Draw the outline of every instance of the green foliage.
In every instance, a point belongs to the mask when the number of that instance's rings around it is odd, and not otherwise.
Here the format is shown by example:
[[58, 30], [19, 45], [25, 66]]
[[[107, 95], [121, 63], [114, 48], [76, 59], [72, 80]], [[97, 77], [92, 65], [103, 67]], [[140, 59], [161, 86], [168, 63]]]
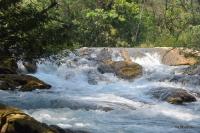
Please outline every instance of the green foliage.
[[[147, 33], [146, 36], [150, 36], [151, 39], [148, 37], [143, 40], [143, 43], [147, 43], [154, 44], [154, 46], [161, 46], [178, 47], [182, 47], [199, 48], [200, 46], [200, 41], [198, 38], [199, 34], [200, 18], [200, 5], [199, 1], [193, 0], [186, 1], [180, 0], [165, 0], [159, 1], [151, 0], [146, 3], [145, 8], [145, 9], [153, 19], [150, 23], [153, 22], [153, 24], [148, 26], [153, 28], [151, 28], [147, 29]], [[160, 7], [156, 10], [152, 9], [156, 7], [157, 7], [159, 6]]]
[[0, 46], [1, 56], [11, 56], [19, 58], [17, 59], [24, 58], [36, 58], [40, 57], [50, 53], [51, 52], [56, 51], [52, 49], [48, 49], [48, 47], [53, 47], [52, 45], [63, 44], [67, 36], [65, 31], [66, 29], [60, 23], [56, 23], [51, 19], [56, 17], [53, 13], [49, 15], [49, 11], [53, 9], [55, 10], [57, 3], [56, 1], [46, 1], [46, 3], [38, 1], [37, 0], [33, 2], [29, 1], [18, 0], [14, 1], [1, 0], [0, 13]]
[[80, 46], [122, 46], [126, 47], [131, 45], [129, 44], [134, 44], [135, 42], [134, 38], [136, 34], [137, 28], [138, 23], [139, 7], [136, 3], [130, 2], [128, 2], [124, 0], [116, 0], [110, 9], [97, 8], [95, 9], [89, 9], [82, 10], [81, 14], [82, 13], [80, 18], [72, 20], [77, 27], [78, 36], [77, 41]]
[[84, 46], [95, 47], [134, 47], [142, 45], [145, 46], [158, 46], [181, 47], [200, 48], [200, 41], [199, 37], [200, 33], [200, 2], [197, 0], [148, 0], [56, 0], [0, 0], [0, 56], [13, 56], [19, 58], [39, 58], [42, 56], [47, 56], [66, 48], [76, 48]]
[[196, 25], [198, 26], [192, 26], [188, 27], [185, 31], [181, 33], [178, 39], [178, 42], [180, 46], [182, 46], [192, 48], [200, 48], [200, 37], [199, 39], [200, 35], [200, 25]]

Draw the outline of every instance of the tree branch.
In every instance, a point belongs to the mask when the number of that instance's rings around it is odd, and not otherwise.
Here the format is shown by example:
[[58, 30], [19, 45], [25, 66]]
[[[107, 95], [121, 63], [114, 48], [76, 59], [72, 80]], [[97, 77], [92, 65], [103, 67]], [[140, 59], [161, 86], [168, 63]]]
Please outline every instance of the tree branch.
[[52, 0], [51, 4], [46, 8], [41, 11], [40, 13], [43, 14], [47, 12], [52, 8], [53, 8], [58, 4], [56, 0]]

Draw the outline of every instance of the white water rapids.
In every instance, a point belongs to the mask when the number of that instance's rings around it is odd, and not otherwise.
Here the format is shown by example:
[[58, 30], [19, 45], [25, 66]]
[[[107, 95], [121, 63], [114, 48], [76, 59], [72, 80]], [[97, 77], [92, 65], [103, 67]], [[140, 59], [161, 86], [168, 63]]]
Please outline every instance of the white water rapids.
[[[73, 54], [67, 57], [62, 57], [59, 67], [55, 62], [45, 61], [38, 65], [38, 72], [32, 75], [52, 85], [51, 90], [38, 90], [31, 92], [12, 92], [0, 91], [1, 102], [19, 107], [39, 121], [52, 125], [57, 125], [63, 128], [68, 128], [86, 131], [92, 133], [200, 133], [200, 98], [195, 102], [182, 105], [173, 105], [161, 100], [153, 98], [148, 92], [151, 89], [155, 87], [171, 87], [180, 88], [188, 90], [194, 90], [199, 88], [199, 86], [190, 86], [179, 83], [172, 83], [166, 80], [159, 80], [178, 73], [182, 67], [174, 67], [161, 64], [159, 55], [155, 53], [155, 54], [144, 53], [146, 57], [138, 58], [132, 58], [133, 61], [143, 66], [144, 70], [143, 76], [139, 77], [132, 81], [126, 81], [118, 78], [113, 74], [103, 74], [103, 80], [98, 81], [97, 85], [92, 85], [88, 83], [88, 71], [95, 71], [97, 66], [90, 60], [82, 58], [75, 63], [72, 60], [77, 57]], [[115, 58], [115, 60], [120, 60], [120, 58]]]

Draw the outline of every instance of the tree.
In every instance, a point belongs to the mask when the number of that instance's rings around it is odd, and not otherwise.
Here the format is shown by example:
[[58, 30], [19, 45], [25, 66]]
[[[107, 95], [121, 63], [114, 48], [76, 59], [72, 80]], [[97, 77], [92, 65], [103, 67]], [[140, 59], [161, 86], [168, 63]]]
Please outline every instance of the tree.
[[32, 1], [18, 0], [1, 0], [0, 3], [0, 46], [1, 56], [10, 56], [17, 57], [17, 59], [23, 58], [23, 59], [27, 58], [28, 59], [37, 58], [49, 53], [49, 51], [56, 51], [51, 47], [58, 48], [60, 47], [54, 45], [63, 44], [67, 38], [66, 29], [66, 25], [57, 21], [55, 14], [49, 12], [53, 10], [55, 12], [58, 5], [56, 0], [45, 1], [45, 4], [37, 0], [33, 2]]

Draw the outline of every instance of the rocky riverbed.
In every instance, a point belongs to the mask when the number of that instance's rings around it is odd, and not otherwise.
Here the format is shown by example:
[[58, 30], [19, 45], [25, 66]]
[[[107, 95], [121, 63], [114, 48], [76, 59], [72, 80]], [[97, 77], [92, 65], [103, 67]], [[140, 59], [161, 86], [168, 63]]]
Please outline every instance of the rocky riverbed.
[[[1, 60], [0, 69], [0, 103], [5, 104], [0, 106], [1, 118], [1, 133], [24, 133], [28, 131], [31, 133], [49, 132], [56, 133], [82, 133], [86, 132], [93, 133], [130, 133], [134, 132], [155, 133], [161, 133], [164, 129], [166, 133], [176, 132], [179, 133], [198, 133], [200, 130], [200, 93], [199, 58], [199, 52], [187, 49], [161, 48], [140, 49], [140, 48], [127, 49], [123, 48], [82, 48], [73, 52], [65, 51], [58, 55], [54, 55], [47, 59], [38, 60], [37, 63], [23, 62], [16, 63], [12, 58]], [[13, 106], [21, 109], [12, 108], [7, 106]]]

